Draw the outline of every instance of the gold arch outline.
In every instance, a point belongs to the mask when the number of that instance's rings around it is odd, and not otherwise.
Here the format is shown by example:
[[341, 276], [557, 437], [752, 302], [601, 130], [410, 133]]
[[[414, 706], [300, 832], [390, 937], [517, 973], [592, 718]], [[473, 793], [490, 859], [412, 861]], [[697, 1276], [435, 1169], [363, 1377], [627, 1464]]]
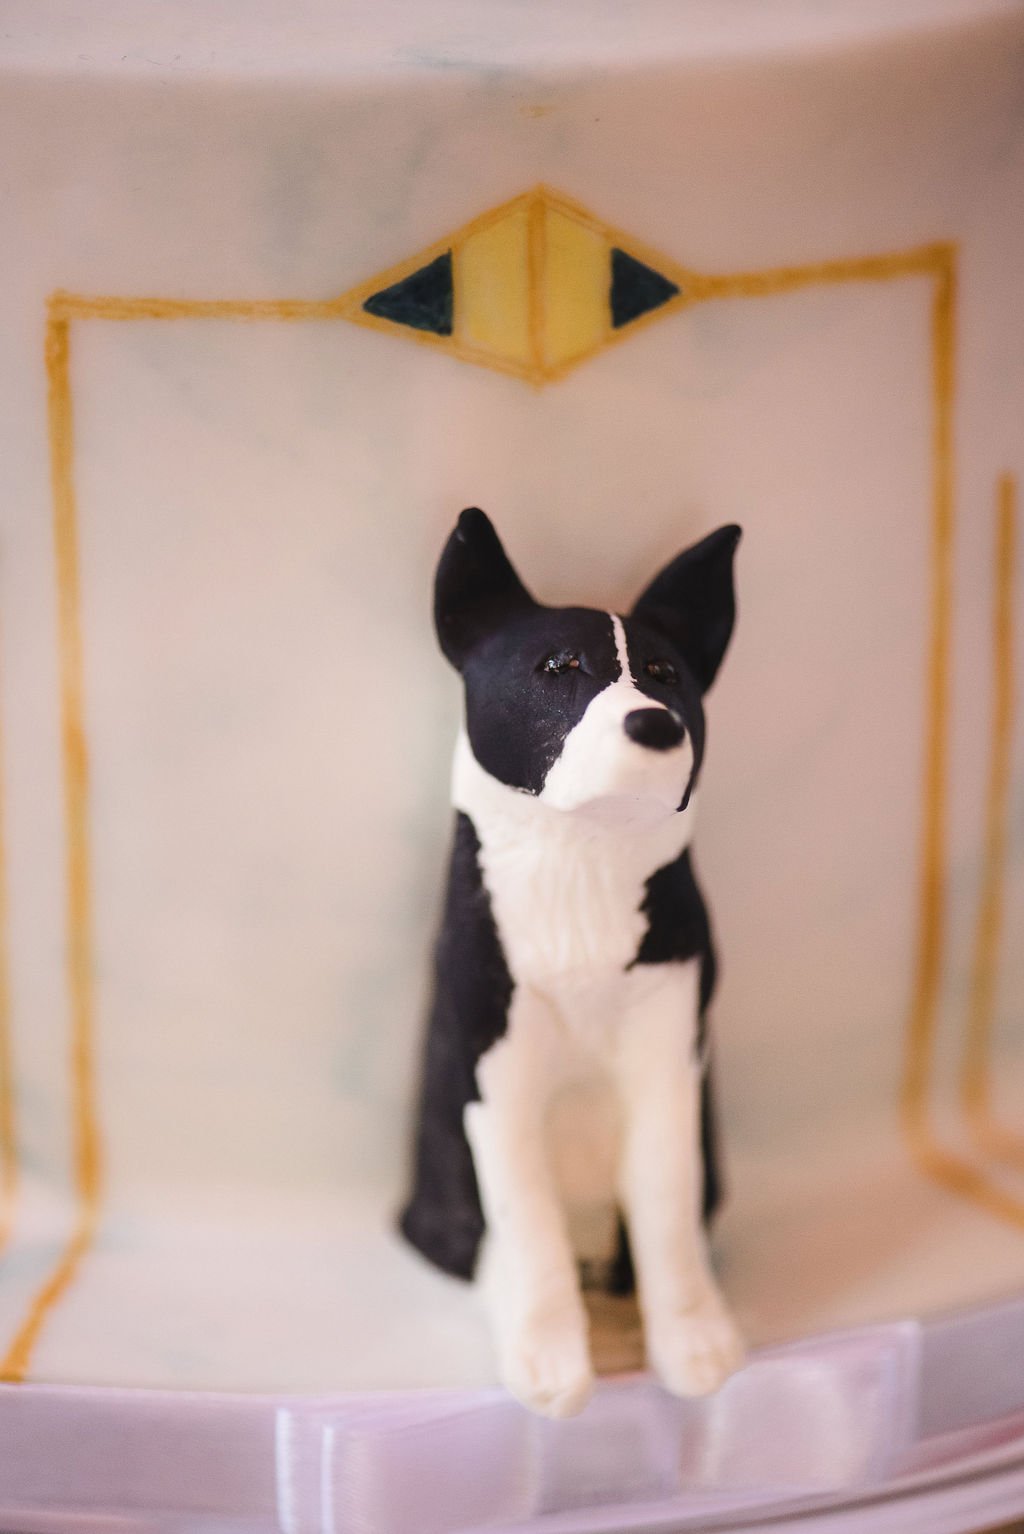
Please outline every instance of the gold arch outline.
[[[12, 1233], [18, 1186], [18, 1165], [14, 1097], [14, 1071], [11, 1029], [8, 943], [8, 909], [6, 868], [5, 797], [0, 787], [0, 1257], [8, 1244]], [[0, 730], [0, 756], [4, 747], [3, 734]]]
[[[344, 319], [394, 333], [394, 328], [362, 310], [364, 299], [523, 203], [534, 205], [542, 196], [631, 250], [678, 285], [680, 292], [666, 304], [610, 337], [588, 357], [632, 335], [638, 328], [703, 300], [774, 296], [816, 286], [922, 277], [931, 282], [932, 542], [917, 944], [900, 1098], [901, 1115], [912, 1156], [924, 1174], [1000, 1218], [1024, 1228], [1024, 1204], [1010, 1197], [980, 1170], [942, 1147], [932, 1126], [928, 1097], [933, 1068], [945, 922], [947, 751], [953, 558], [953, 418], [957, 253], [953, 242], [937, 242], [902, 251], [728, 274], [704, 274], [684, 267], [597, 219], [571, 200], [541, 185], [476, 220], [411, 260], [328, 300], [201, 300], [83, 295], [59, 290], [49, 299], [45, 346], [57, 583], [67, 880], [66, 920], [77, 1215], [74, 1230], [53, 1269], [35, 1295], [0, 1366], [0, 1380], [24, 1380], [45, 1319], [67, 1289], [96, 1234], [102, 1197], [102, 1168], [94, 1066], [93, 930], [77, 521], [74, 486], [70, 332], [72, 321], [201, 319], [298, 321]], [[427, 333], [409, 331], [409, 338], [540, 384], [562, 376], [575, 362], [544, 375], [463, 351]]]
[[983, 863], [975, 933], [967, 1027], [960, 1069], [959, 1090], [961, 1106], [974, 1144], [982, 1154], [1019, 1168], [1024, 1167], [1024, 1137], [995, 1120], [989, 1063], [992, 1048], [1000, 950], [1005, 920], [1004, 908], [1015, 705], [1013, 594], [1017, 553], [1017, 488], [1013, 476], [1002, 475], [997, 492], [993, 563], [992, 648], [993, 683]]

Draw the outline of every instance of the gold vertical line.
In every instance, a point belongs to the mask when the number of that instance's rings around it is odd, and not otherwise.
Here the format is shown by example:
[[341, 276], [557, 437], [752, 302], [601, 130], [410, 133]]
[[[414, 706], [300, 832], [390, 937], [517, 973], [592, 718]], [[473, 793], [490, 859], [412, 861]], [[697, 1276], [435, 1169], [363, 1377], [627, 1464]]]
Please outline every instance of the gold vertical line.
[[73, 425], [70, 382], [69, 319], [58, 311], [48, 318], [45, 353], [47, 377], [58, 601], [58, 636], [66, 829], [67, 921], [67, 973], [71, 1014], [70, 1063], [72, 1092], [73, 1176], [77, 1204], [73, 1231], [56, 1263], [33, 1298], [28, 1313], [0, 1364], [0, 1378], [13, 1382], [25, 1378], [34, 1345], [48, 1313], [70, 1283], [96, 1232], [101, 1194], [101, 1159], [95, 1102], [92, 935], [88, 822], [88, 761], [85, 747], [79, 567], [73, 472]]
[[927, 670], [923, 813], [919, 881], [919, 932], [900, 1098], [901, 1115], [910, 1152], [925, 1176], [998, 1218], [1024, 1229], [1024, 1204], [991, 1179], [985, 1171], [944, 1148], [934, 1132], [929, 1102], [939, 1010], [945, 921], [947, 757], [949, 722], [949, 679], [952, 619], [954, 498], [953, 404], [955, 389], [956, 268], [954, 247], [938, 247], [935, 252], [935, 273], [932, 310], [932, 480], [933, 526], [931, 573], [932, 613]]
[[941, 979], [945, 916], [946, 759], [948, 730], [950, 633], [952, 612], [953, 518], [953, 442], [952, 409], [955, 385], [954, 361], [956, 290], [954, 253], [942, 247], [936, 257], [931, 323], [932, 462], [931, 618], [926, 678], [926, 710], [922, 817], [919, 871], [919, 925], [901, 1097], [903, 1121], [913, 1148], [922, 1151], [922, 1136], [928, 1132], [927, 1095], [933, 1059]]
[[[0, 786], [0, 1254], [10, 1240], [17, 1194], [18, 1175], [11, 1032], [8, 954], [8, 914], [5, 833], [4, 829], [5, 797]], [[2, 782], [2, 755], [4, 739], [0, 729], [0, 782]]]
[[528, 204], [527, 249], [528, 275], [528, 317], [531, 360], [534, 382], [544, 382], [546, 362], [544, 339], [545, 315], [545, 268], [546, 204], [542, 194], [535, 193]]
[[1001, 476], [997, 492], [993, 595], [992, 660], [993, 685], [989, 769], [986, 798], [984, 855], [974, 945], [968, 1022], [959, 1083], [962, 1108], [975, 1142], [982, 1151], [1016, 1161], [1024, 1157], [1024, 1138], [1007, 1132], [991, 1120], [992, 1101], [989, 1059], [992, 1039], [1000, 943], [1004, 924], [1004, 890], [1008, 835], [1008, 820], [1014, 720], [1014, 654], [1013, 590], [1016, 556], [1016, 484], [1011, 474]]

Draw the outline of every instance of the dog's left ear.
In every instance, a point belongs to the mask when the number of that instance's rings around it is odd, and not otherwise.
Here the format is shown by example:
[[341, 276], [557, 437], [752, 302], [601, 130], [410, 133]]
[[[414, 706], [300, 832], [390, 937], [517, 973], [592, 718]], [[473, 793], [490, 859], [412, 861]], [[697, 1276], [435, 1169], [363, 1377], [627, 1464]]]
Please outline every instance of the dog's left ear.
[[682, 655], [704, 693], [710, 688], [728, 646], [735, 620], [733, 558], [743, 530], [737, 525], [723, 526], [677, 556], [651, 583], [635, 603], [632, 615], [665, 632]]

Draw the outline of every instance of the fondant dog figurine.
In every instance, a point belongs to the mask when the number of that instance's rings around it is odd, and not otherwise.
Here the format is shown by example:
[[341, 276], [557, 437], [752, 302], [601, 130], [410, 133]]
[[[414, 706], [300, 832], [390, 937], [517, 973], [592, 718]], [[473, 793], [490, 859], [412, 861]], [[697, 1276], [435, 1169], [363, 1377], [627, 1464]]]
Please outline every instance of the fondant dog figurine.
[[413, 1191], [401, 1221], [405, 1236], [441, 1269], [468, 1279], [479, 1271], [490, 1310], [502, 1380], [525, 1404], [554, 1417], [579, 1411], [592, 1387], [585, 1308], [545, 1138], [546, 1107], [582, 1059], [599, 1063], [617, 1088], [622, 1120], [619, 1196], [635, 1270], [649, 1359], [667, 1388], [683, 1396], [714, 1391], [742, 1359], [741, 1341], [709, 1268], [703, 1220], [716, 1200], [703, 1025], [715, 978], [710, 930], [689, 852], [705, 735], [702, 700], [721, 663], [734, 624], [733, 558], [741, 530], [725, 526], [675, 558], [647, 587], [629, 615], [539, 605], [524, 587], [483, 511], [465, 510], [443, 553], [436, 578], [435, 617], [441, 648], [465, 681], [465, 725], [457, 744], [453, 776], [456, 825], [425, 1058]]

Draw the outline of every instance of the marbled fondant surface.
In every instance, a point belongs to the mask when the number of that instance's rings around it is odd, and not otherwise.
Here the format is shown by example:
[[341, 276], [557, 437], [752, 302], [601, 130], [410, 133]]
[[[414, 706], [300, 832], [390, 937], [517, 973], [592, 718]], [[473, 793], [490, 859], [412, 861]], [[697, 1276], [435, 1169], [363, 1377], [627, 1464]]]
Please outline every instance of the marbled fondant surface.
[[3, 55], [17, 70], [150, 77], [167, 72], [175, 77], [309, 79], [352, 82], [424, 73], [463, 73], [507, 81], [522, 69], [550, 72], [628, 64], [640, 67], [670, 59], [708, 60], [795, 54], [909, 38], [1013, 13], [1017, 0], [835, 0], [825, 7], [810, 0], [739, 0], [725, 9], [711, 0], [643, 0], [633, 5], [627, 34], [621, 8], [611, 0], [570, 0], [557, 7], [525, 6], [513, 0], [450, 0], [426, 8], [412, 0], [392, 0], [370, 8], [356, 0], [258, 1], [257, 5], [224, 4], [213, 17], [200, 0], [177, 0], [140, 11], [127, 0], [99, 0], [84, 9], [69, 0], [51, 0], [44, 25], [32, 0], [7, 0]]
[[[487, 1379], [485, 1332], [465, 1292], [419, 1266], [387, 1233], [403, 1179], [432, 931], [440, 895], [457, 693], [430, 635], [428, 579], [459, 508], [484, 505], [542, 598], [620, 609], [673, 551], [721, 522], [744, 524], [736, 650], [711, 700], [697, 857], [714, 905], [723, 975], [714, 1015], [731, 1199], [718, 1234], [724, 1284], [754, 1340], [981, 1298], [1024, 1281], [1024, 1188], [1010, 1158], [972, 1144], [957, 1096], [965, 1038], [989, 1036], [998, 1118], [1013, 1122], [1024, 1071], [1017, 1017], [1024, 988], [1024, 736], [994, 704], [1020, 692], [1022, 562], [998, 536], [996, 481], [1021, 470], [1024, 17], [1019, 7], [924, 4], [880, 9], [744, 8], [725, 38], [719, 8], [651, 9], [649, 32], [600, 7], [550, 10], [529, 37], [519, 6], [455, 11], [445, 44], [412, 10], [383, 8], [361, 38], [310, 7], [274, 24], [292, 46], [271, 58], [222, 21], [209, 41], [187, 6], [114, 54], [118, 11], [42, 29], [26, 8], [9, 7], [0, 59], [4, 227], [15, 233], [0, 295], [0, 714], [8, 1000], [3, 1022], [9, 1112], [0, 1116], [10, 1226], [0, 1277], [0, 1355], [31, 1378], [210, 1387], [338, 1388]], [[453, 249], [452, 278], [429, 292], [432, 329], [361, 307]], [[615, 249], [679, 290], [618, 325], [610, 285]], [[960, 1169], [959, 1192], [925, 1174], [937, 1140]], [[901, 1092], [917, 1133], [917, 1161], [900, 1123]], [[497, 235], [481, 216], [516, 204]]]

